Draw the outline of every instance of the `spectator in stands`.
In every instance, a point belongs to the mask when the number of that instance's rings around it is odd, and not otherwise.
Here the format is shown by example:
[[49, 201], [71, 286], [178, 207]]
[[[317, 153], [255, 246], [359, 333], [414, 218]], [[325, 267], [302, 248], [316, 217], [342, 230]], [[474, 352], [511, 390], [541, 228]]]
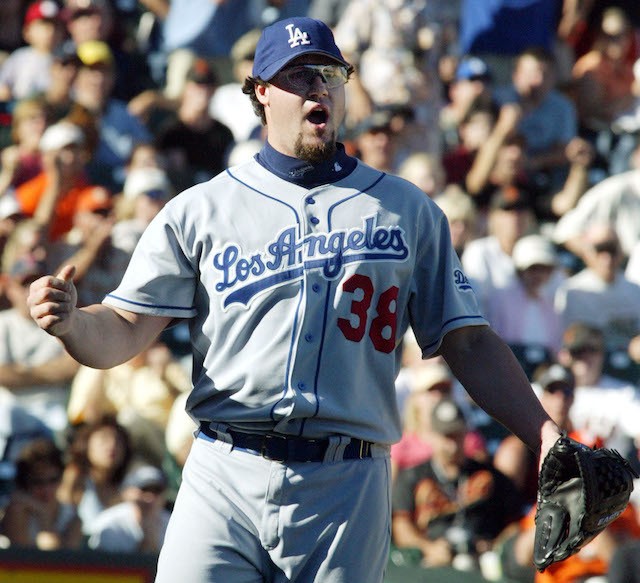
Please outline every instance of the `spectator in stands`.
[[27, 45], [16, 49], [11, 54], [0, 66], [0, 101], [9, 101], [28, 97], [35, 93], [45, 90], [49, 82], [52, 57], [52, 52], [57, 44], [62, 40], [62, 23], [59, 5], [53, 0], [37, 0], [28, 7], [25, 17], [22, 32]]
[[113, 417], [107, 415], [99, 418], [94, 422], [81, 424], [74, 427], [68, 447], [69, 460], [63, 474], [59, 492], [61, 500], [76, 507], [82, 523], [82, 531], [85, 536], [89, 534], [92, 526], [98, 515], [105, 509], [115, 505], [121, 501], [121, 485], [128, 469], [133, 454], [128, 433]]
[[443, 192], [445, 185], [445, 172], [441, 162], [440, 158], [433, 155], [427, 152], [416, 152], [409, 155], [400, 165], [398, 169], [398, 175], [419, 187], [425, 194], [431, 198], [435, 198]]
[[25, 408], [20, 405], [14, 395], [4, 387], [0, 387], [0, 466], [2, 470], [0, 477], [0, 515], [4, 509], [15, 478], [15, 464], [23, 448], [34, 439], [42, 438], [53, 439], [54, 435], [41, 419], [28, 412]]
[[63, 454], [52, 440], [44, 438], [38, 438], [25, 445], [16, 462], [15, 489], [11, 496], [2, 521], [1, 529], [14, 547], [33, 547], [45, 550], [70, 549], [79, 548], [82, 542], [81, 524], [74, 506], [61, 501], [57, 495], [64, 468]]
[[0, 197], [16, 187], [39, 174], [42, 169], [42, 159], [39, 146], [41, 138], [47, 126], [48, 116], [47, 106], [42, 98], [34, 97], [24, 99], [17, 102], [14, 108], [12, 117], [11, 140], [12, 144], [4, 148], [0, 153]]
[[582, 256], [584, 252], [583, 246], [586, 242], [583, 235], [591, 224], [607, 221], [613, 224], [620, 240], [621, 252], [627, 257], [640, 237], [640, 144], [637, 144], [630, 156], [630, 164], [631, 170], [605, 179], [588, 189], [577, 203], [575, 207], [559, 219], [554, 229], [553, 237], [556, 243], [564, 246], [578, 256]]
[[78, 105], [72, 95], [72, 88], [81, 62], [77, 54], [75, 45], [71, 42], [67, 41], [58, 46], [52, 53], [52, 60], [50, 68], [50, 81], [47, 87], [43, 92], [43, 97], [49, 109], [51, 118], [54, 122], [65, 118], [71, 114]]
[[[125, 182], [123, 191], [116, 205], [117, 221], [113, 228], [111, 239], [116, 242], [119, 248], [130, 254], [147, 226], [174, 194], [174, 189], [170, 183], [166, 172], [162, 168], [150, 166], [130, 168]], [[134, 164], [139, 163], [132, 160]]]
[[[431, 432], [431, 417], [433, 409], [442, 399], [453, 399], [453, 377], [446, 363], [436, 359], [412, 367], [409, 371], [410, 393], [404, 405], [403, 420], [403, 435], [400, 441], [391, 447], [391, 458], [392, 476], [395, 480], [398, 471], [413, 467], [425, 462], [431, 457], [432, 451]], [[476, 459], [486, 459], [487, 453], [482, 437], [476, 432], [470, 431], [465, 435], [464, 450], [467, 456]]]
[[561, 188], [566, 178], [568, 166], [565, 150], [569, 142], [577, 136], [577, 116], [574, 104], [557, 90], [553, 61], [549, 53], [537, 48], [531, 48], [520, 53], [513, 67], [511, 86], [495, 89], [494, 96], [499, 106], [508, 103], [516, 104], [520, 110], [520, 116], [517, 122], [517, 132], [524, 136], [527, 159], [527, 171], [538, 188], [548, 194]]
[[85, 135], [79, 126], [64, 120], [46, 128], [39, 145], [42, 156], [43, 171], [34, 178], [24, 183], [16, 189], [16, 197], [24, 214], [33, 217], [40, 225], [48, 227], [48, 237], [52, 240], [59, 239], [72, 228], [75, 213], [80, 200], [86, 196], [92, 196], [92, 192], [96, 187], [88, 181], [85, 170], [87, 158], [86, 141]]
[[89, 40], [77, 45], [77, 52], [81, 64], [72, 89], [76, 101], [92, 114], [99, 129], [98, 143], [96, 150], [88, 164], [88, 171], [93, 181], [108, 188], [113, 192], [120, 191], [124, 182], [125, 168], [135, 144], [151, 141], [151, 136], [148, 130], [140, 120], [128, 112], [126, 102], [117, 99], [113, 94], [116, 72], [113, 53], [106, 43], [98, 40]]
[[575, 322], [565, 329], [563, 337], [563, 346], [558, 355], [559, 362], [570, 368], [576, 380], [575, 399], [570, 412], [570, 417], [574, 429], [581, 432], [581, 438], [590, 443], [598, 441], [606, 446], [616, 448], [624, 455], [628, 455], [632, 447], [632, 441], [637, 432], [637, 400], [640, 396], [638, 388], [628, 381], [611, 376], [605, 369], [607, 355], [605, 347], [605, 337], [600, 329], [592, 325], [580, 322]]
[[77, 53], [76, 45], [71, 41], [67, 41], [57, 47], [53, 54], [51, 69], [51, 80], [47, 89], [42, 95], [46, 103], [49, 116], [50, 124], [56, 123], [63, 120], [73, 123], [82, 129], [85, 139], [84, 146], [88, 163], [94, 155], [99, 143], [100, 119], [96, 117], [95, 113], [77, 101], [74, 88], [76, 79], [82, 63]]
[[352, 142], [358, 156], [362, 161], [376, 169], [387, 172], [394, 172], [398, 142], [398, 137], [393, 113], [389, 110], [379, 110], [363, 120], [354, 128], [352, 133], [353, 137]]
[[491, 76], [488, 66], [483, 60], [476, 57], [466, 56], [461, 59], [456, 68], [455, 76], [448, 88], [448, 103], [441, 109], [439, 127], [442, 133], [445, 150], [450, 150], [460, 143], [461, 124], [468, 118], [472, 110], [485, 109], [490, 109], [492, 105], [492, 93]]
[[485, 210], [494, 191], [505, 186], [518, 186], [522, 188], [529, 188], [526, 182], [525, 159], [525, 141], [523, 136], [517, 133], [516, 129], [521, 116], [521, 111], [518, 105], [509, 103], [499, 109], [497, 117], [484, 141], [478, 145], [469, 170], [464, 179], [464, 186], [468, 193], [473, 196], [476, 203], [481, 210]]
[[515, 273], [512, 256], [513, 248], [518, 239], [534, 230], [535, 220], [527, 194], [513, 185], [496, 192], [492, 197], [489, 211], [486, 236], [469, 241], [461, 258], [466, 276], [471, 280], [481, 305], [486, 313], [489, 300], [495, 289], [505, 287], [513, 281]]
[[126, 24], [122, 18], [118, 18], [112, 0], [65, 0], [66, 27], [71, 41], [78, 47], [88, 41], [98, 41], [106, 43], [109, 47], [113, 57], [114, 79], [114, 85], [112, 89], [112, 97], [125, 102], [149, 87], [152, 83], [148, 65], [145, 55], [140, 54], [136, 40], [131, 31], [126, 29]]
[[157, 467], [145, 465], [132, 470], [125, 479], [122, 486], [122, 502], [103, 511], [94, 521], [88, 543], [90, 548], [103, 551], [123, 553], [135, 553], [144, 552], [155, 553], [159, 552], [164, 537], [170, 514], [165, 508], [166, 499], [167, 479], [163, 472]]
[[[11, 263], [7, 262], [6, 281], [6, 291], [11, 307], [0, 311], [0, 356], [0, 384], [12, 392], [21, 406], [44, 422], [54, 432], [62, 432], [67, 426], [66, 404], [69, 396], [70, 383], [78, 369], [79, 364], [69, 356], [55, 339], [51, 339], [38, 328], [29, 317], [28, 307], [26, 302], [30, 284], [48, 271], [35, 253], [25, 254], [14, 256]], [[26, 233], [21, 230], [14, 236], [21, 237]]]
[[[22, 265], [47, 265], [47, 252], [49, 241], [46, 235], [47, 228], [40, 225], [37, 221], [24, 217], [24, 215], [18, 214], [16, 220], [16, 227], [10, 234], [9, 238], [4, 247], [1, 260], [1, 270], [5, 275], [10, 273], [18, 261], [22, 261]], [[2, 200], [12, 200], [10, 196]]]
[[455, 128], [456, 134], [455, 143], [445, 149], [442, 158], [447, 184], [456, 184], [466, 190], [466, 178], [472, 167], [476, 156], [480, 148], [488, 141], [495, 126], [497, 115], [497, 108], [474, 102], [468, 109]]
[[513, 248], [511, 257], [516, 277], [505, 287], [494, 289], [489, 299], [486, 315], [493, 329], [510, 345], [518, 345], [532, 349], [539, 348], [554, 356], [561, 344], [562, 329], [560, 319], [554, 308], [553, 299], [549, 294], [545, 294], [545, 289], [558, 265], [558, 260], [553, 246], [549, 239], [539, 234], [531, 234], [518, 239]]
[[240, 37], [233, 45], [230, 55], [232, 60], [233, 74], [233, 80], [217, 87], [211, 100], [209, 111], [212, 117], [219, 120], [230, 128], [233, 133], [235, 142], [242, 142], [257, 137], [260, 133], [260, 126], [259, 121], [254, 114], [249, 100], [239, 100], [238, 97], [245, 79], [252, 74], [252, 70], [255, 50], [261, 29], [253, 29]]
[[209, 104], [218, 84], [216, 73], [204, 59], [196, 59], [189, 73], [175, 113], [160, 126], [154, 143], [167, 160], [167, 170], [178, 191], [197, 183], [207, 180], [216, 175], [225, 168], [226, 156], [233, 144], [234, 140], [231, 130], [221, 122], [211, 116], [209, 112]]
[[153, 144], [149, 143], [143, 143], [134, 146], [130, 159], [127, 166], [127, 172], [139, 169], [153, 168], [166, 169], [166, 162], [161, 154]]
[[581, 257], [585, 265], [584, 269], [566, 280], [558, 289], [555, 300], [556, 309], [561, 316], [564, 328], [575, 322], [584, 322], [601, 329], [604, 334], [606, 352], [630, 356], [628, 352], [630, 348], [634, 355], [637, 351], [637, 346], [640, 341], [640, 286], [627, 280], [622, 269], [623, 256], [618, 235], [613, 225], [609, 223], [593, 223], [584, 231]]
[[460, 188], [455, 185], [448, 185], [442, 194], [436, 197], [435, 201], [443, 211], [448, 220], [450, 233], [453, 246], [460, 258], [466, 247], [467, 243], [477, 237], [477, 212], [473, 201], [469, 195]]
[[64, 9], [66, 20], [67, 31], [73, 43], [78, 45], [84, 42], [97, 40], [108, 42], [115, 26], [113, 9], [108, 0], [65, 0]]
[[394, 544], [399, 547], [421, 549], [424, 566], [455, 565], [478, 568], [478, 556], [490, 548], [495, 538], [512, 521], [519, 518], [521, 511], [520, 496], [511, 481], [489, 464], [476, 461], [465, 456], [463, 446], [468, 424], [455, 401], [443, 399], [433, 408], [431, 421], [433, 450], [430, 460], [417, 466], [399, 472], [393, 490], [392, 532]]
[[585, 132], [591, 131], [595, 134], [608, 127], [615, 118], [629, 107], [633, 101], [632, 85], [634, 81], [633, 62], [629, 57], [633, 49], [634, 37], [634, 30], [623, 10], [617, 7], [610, 7], [602, 13], [601, 20], [595, 35], [595, 39], [591, 50], [576, 61], [572, 73], [572, 94], [578, 111], [579, 121]]

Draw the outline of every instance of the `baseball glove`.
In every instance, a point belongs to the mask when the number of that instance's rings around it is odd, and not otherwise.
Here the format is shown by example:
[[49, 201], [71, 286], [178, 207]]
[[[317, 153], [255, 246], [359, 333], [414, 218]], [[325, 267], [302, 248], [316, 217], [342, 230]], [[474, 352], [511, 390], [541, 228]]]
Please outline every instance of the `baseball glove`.
[[627, 506], [633, 487], [633, 478], [638, 476], [627, 461], [615, 450], [605, 449], [592, 449], [570, 438], [564, 433], [549, 451], [543, 462], [539, 476], [535, 522], [534, 561], [535, 567], [541, 572], [552, 563], [563, 560], [577, 552], [619, 516]]

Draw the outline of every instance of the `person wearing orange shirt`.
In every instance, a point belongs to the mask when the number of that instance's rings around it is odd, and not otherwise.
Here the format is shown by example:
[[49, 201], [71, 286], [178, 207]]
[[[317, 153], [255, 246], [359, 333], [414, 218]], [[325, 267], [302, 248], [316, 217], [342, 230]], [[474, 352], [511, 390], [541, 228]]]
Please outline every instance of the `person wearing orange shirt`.
[[32, 216], [43, 225], [49, 225], [49, 238], [54, 241], [60, 238], [72, 228], [74, 215], [81, 200], [91, 195], [96, 188], [101, 188], [90, 184], [85, 174], [85, 166], [88, 160], [88, 152], [85, 147], [85, 137], [81, 127], [63, 120], [47, 128], [40, 141], [43, 168], [42, 172], [16, 189], [16, 197], [23, 213], [28, 216]]

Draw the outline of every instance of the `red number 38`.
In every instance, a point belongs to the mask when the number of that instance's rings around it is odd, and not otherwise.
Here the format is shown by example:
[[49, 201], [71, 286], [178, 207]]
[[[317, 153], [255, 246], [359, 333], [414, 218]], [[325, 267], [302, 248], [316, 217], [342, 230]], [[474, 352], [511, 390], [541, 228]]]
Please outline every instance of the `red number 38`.
[[[355, 274], [345, 281], [342, 286], [344, 292], [353, 294], [360, 290], [361, 299], [353, 299], [350, 306], [351, 312], [357, 319], [357, 325], [352, 324], [351, 318], [338, 318], [337, 325], [347, 340], [359, 342], [363, 339], [366, 332], [368, 320], [368, 311], [372, 303], [375, 292], [371, 279], [365, 275]], [[396, 343], [397, 313], [397, 301], [399, 287], [393, 286], [379, 294], [375, 309], [377, 314], [371, 321], [368, 334], [376, 350], [388, 354], [394, 350]]]

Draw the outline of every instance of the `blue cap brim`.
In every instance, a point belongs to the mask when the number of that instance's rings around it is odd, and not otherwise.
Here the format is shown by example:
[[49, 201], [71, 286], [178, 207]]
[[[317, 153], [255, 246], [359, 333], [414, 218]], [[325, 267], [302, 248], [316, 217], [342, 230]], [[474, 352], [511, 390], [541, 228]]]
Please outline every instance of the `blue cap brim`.
[[306, 51], [300, 51], [295, 54], [283, 58], [273, 63], [256, 76], [265, 81], [269, 81], [271, 79], [288, 64], [292, 61], [303, 55], [310, 54], [315, 54], [325, 56], [330, 58], [337, 63], [348, 67], [349, 63], [341, 59], [336, 58], [336, 56], [330, 53], [316, 49], [311, 48]]

